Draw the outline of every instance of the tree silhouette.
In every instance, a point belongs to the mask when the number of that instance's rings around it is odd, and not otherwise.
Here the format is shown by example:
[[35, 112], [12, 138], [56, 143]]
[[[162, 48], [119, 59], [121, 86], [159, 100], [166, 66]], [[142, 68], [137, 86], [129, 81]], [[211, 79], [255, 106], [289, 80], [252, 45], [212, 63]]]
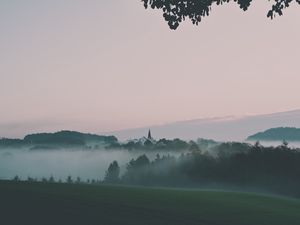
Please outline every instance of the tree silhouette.
[[[167, 21], [170, 28], [176, 30], [179, 24], [187, 18], [191, 20], [193, 24], [199, 25], [197, 24], [201, 21], [202, 17], [208, 16], [211, 10], [213, 5], [222, 5], [222, 4], [234, 1], [239, 5], [242, 10], [246, 11], [249, 7], [253, 0], [141, 0], [143, 3], [145, 8], [151, 7], [153, 9], [161, 9], [163, 12], [163, 18]], [[283, 15], [283, 10], [291, 5], [289, 4], [296, 2], [300, 4], [300, 0], [270, 0], [274, 2], [271, 8], [266, 15], [272, 19], [277, 15]]]
[[81, 182], [81, 178], [78, 176], [76, 179], [75, 183], [78, 184], [82, 183]]
[[13, 179], [13, 181], [17, 182], [21, 180], [19, 176], [17, 174]]
[[50, 184], [51, 183], [55, 183], [55, 180], [52, 174], [49, 179]]
[[67, 178], [66, 182], [70, 184], [73, 183], [72, 177], [69, 175]]
[[113, 161], [109, 166], [105, 176], [104, 181], [110, 183], [115, 183], [119, 181], [120, 169], [120, 168], [117, 161]]

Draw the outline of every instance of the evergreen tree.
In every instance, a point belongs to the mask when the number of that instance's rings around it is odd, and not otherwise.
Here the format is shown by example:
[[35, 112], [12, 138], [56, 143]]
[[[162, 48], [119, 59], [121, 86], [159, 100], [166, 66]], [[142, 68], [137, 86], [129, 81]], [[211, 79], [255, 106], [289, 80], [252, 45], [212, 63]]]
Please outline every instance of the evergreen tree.
[[70, 176], [68, 176], [66, 182], [70, 184], [73, 183], [72, 177]]
[[115, 183], [119, 181], [120, 169], [120, 168], [117, 161], [113, 161], [109, 166], [105, 176], [104, 181], [110, 183]]

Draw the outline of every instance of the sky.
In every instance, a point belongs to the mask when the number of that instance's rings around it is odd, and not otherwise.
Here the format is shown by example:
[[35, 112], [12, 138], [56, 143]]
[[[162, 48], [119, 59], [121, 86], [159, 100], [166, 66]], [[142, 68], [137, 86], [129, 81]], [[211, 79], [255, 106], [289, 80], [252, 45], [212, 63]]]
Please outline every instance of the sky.
[[285, 11], [283, 16], [271, 21], [266, 15], [271, 3], [267, 1], [255, 0], [247, 12], [241, 11], [235, 3], [214, 7], [212, 13], [197, 26], [193, 26], [188, 20], [175, 31], [170, 30], [162, 17], [162, 12], [155, 10], [145, 10], [140, 0], [43, 0], [2, 0], [0, 7], [0, 137], [21, 137], [26, 133], [68, 129], [100, 133], [109, 131], [168, 123], [174, 121], [213, 117], [253, 115], [300, 109], [300, 81], [299, 69], [300, 49], [300, 6], [294, 5]]

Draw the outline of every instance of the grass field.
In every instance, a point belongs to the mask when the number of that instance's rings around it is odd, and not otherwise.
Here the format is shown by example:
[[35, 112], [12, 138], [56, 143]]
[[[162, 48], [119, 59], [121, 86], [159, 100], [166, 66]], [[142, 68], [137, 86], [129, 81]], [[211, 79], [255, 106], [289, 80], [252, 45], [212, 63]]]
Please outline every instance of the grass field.
[[17, 183], [0, 181], [0, 224], [7, 225], [19, 224], [26, 225], [60, 225], [73, 224], [91, 225], [95, 224], [104, 225], [180, 225], [276, 225], [300, 225], [300, 201], [298, 200], [244, 193], [228, 192], [163, 189], [140, 188], [136, 187], [80, 185], [29, 183], [21, 182]]

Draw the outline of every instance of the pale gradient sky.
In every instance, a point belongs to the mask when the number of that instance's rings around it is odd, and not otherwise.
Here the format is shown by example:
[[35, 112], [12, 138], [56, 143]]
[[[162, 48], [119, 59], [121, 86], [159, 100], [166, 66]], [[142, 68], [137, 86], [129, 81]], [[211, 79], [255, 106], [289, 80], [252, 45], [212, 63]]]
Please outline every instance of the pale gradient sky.
[[171, 31], [163, 20], [160, 11], [145, 10], [139, 0], [25, 0], [8, 0], [0, 2], [0, 136], [21, 136], [26, 133], [67, 129], [95, 132], [100, 132], [165, 123], [175, 121], [207, 117], [269, 113], [300, 108], [300, 75], [299, 71], [300, 55], [300, 6], [295, 6], [285, 11], [285, 16], [271, 21], [265, 17], [270, 4], [268, 1], [256, 0], [248, 12], [241, 11], [236, 4], [226, 4], [221, 7], [215, 7], [210, 17], [205, 18], [199, 26], [193, 26], [187, 21], [181, 25], [177, 31]]

